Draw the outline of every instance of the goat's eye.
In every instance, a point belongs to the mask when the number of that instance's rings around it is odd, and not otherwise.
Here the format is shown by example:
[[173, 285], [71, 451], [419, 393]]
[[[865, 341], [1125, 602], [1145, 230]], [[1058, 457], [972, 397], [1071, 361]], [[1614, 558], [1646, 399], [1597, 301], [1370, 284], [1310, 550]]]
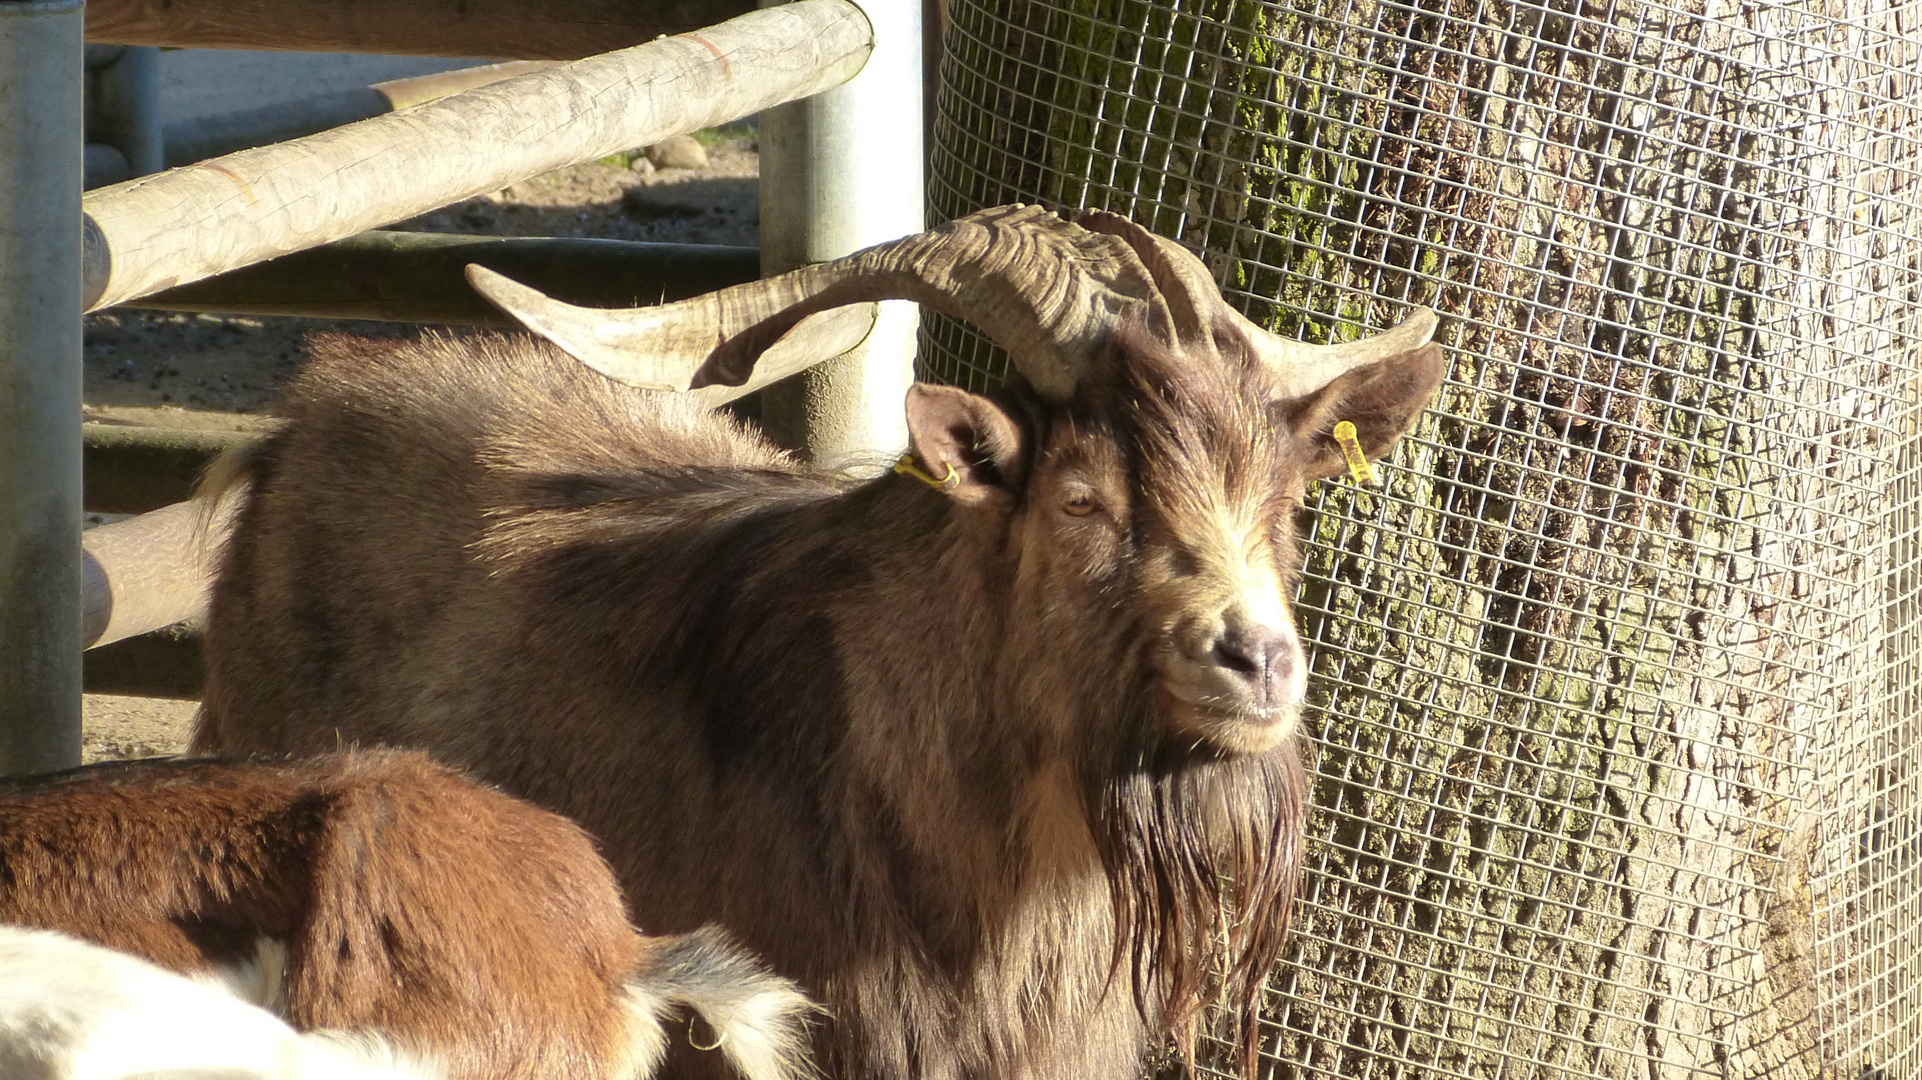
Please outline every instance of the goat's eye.
[[1101, 503], [1091, 492], [1079, 491], [1065, 496], [1062, 505], [1064, 512], [1072, 516], [1085, 517], [1101, 509]]

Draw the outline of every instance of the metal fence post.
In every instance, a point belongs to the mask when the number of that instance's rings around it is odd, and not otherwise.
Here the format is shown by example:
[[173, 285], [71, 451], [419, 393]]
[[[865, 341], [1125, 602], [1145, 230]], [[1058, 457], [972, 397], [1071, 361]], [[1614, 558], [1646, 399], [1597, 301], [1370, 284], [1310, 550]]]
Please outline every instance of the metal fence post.
[[[921, 0], [863, 0], [861, 7], [874, 27], [875, 50], [861, 73], [841, 87], [764, 112], [760, 122], [760, 240], [764, 275], [827, 260], [924, 228]], [[912, 381], [918, 311], [914, 305], [892, 300], [881, 305], [880, 317], [866, 343], [763, 395], [762, 419], [772, 438], [803, 451], [826, 468], [858, 467], [880, 462], [906, 445], [903, 399]]]
[[119, 49], [112, 61], [91, 71], [92, 97], [88, 136], [116, 150], [125, 163], [127, 178], [153, 174], [165, 168], [160, 105], [160, 49], [155, 46], [127, 46]]
[[77, 765], [80, 745], [81, 387], [80, 259], [83, 116], [82, 0], [0, 0], [0, 773], [17, 775]]

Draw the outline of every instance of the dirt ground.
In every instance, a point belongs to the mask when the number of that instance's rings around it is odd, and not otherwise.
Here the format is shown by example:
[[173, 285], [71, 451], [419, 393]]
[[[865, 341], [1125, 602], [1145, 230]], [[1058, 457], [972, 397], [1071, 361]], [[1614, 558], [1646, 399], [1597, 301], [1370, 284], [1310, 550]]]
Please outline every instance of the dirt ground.
[[[300, 367], [305, 337], [321, 329], [396, 336], [417, 334], [420, 328], [403, 324], [149, 312], [123, 309], [87, 316], [84, 342], [85, 420], [118, 425], [258, 430], [266, 426], [275, 387]], [[657, 167], [639, 150], [534, 179], [391, 226], [398, 229], [489, 235], [595, 237], [616, 239], [745, 245], [756, 244], [758, 153], [752, 124], [739, 124], [697, 134], [707, 160], [702, 167]], [[184, 749], [195, 703], [89, 694], [83, 709], [83, 753], [86, 760], [178, 753]]]

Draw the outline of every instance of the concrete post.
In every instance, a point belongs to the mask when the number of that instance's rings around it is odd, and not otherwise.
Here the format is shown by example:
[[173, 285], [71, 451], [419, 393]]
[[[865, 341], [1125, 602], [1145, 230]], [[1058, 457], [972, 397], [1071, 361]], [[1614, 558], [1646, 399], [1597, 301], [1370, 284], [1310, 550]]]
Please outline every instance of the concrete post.
[[0, 774], [24, 774], [77, 765], [80, 743], [81, 430], [80, 212], [83, 126], [83, 6], [81, 0], [0, 0]]
[[[761, 114], [760, 235], [764, 275], [834, 258], [924, 229], [921, 0], [860, 0], [874, 30], [875, 49], [861, 73], [839, 88]], [[831, 469], [884, 465], [906, 445], [903, 401], [912, 378], [918, 311], [912, 303], [887, 302], [868, 340], [852, 351], [763, 394], [762, 419], [771, 436]]]

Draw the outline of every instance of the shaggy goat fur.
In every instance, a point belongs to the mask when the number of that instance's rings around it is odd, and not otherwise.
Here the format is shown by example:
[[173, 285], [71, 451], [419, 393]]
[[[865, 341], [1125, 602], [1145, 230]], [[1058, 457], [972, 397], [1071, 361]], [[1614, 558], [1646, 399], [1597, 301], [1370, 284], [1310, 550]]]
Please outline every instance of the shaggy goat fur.
[[667, 1047], [666, 1025], [690, 1006], [724, 1037], [727, 1056], [754, 1080], [796, 1076], [807, 1003], [789, 984], [766, 973], [710, 928], [675, 938], [646, 938], [629, 926], [614, 878], [586, 835], [565, 819], [469, 781], [415, 752], [378, 751], [328, 755], [292, 763], [151, 760], [93, 766], [49, 777], [0, 781], [0, 923], [57, 931], [185, 973], [221, 979], [240, 996], [282, 1016], [300, 1030], [366, 1033], [440, 1062], [449, 1080], [623, 1080], [651, 1075]]
[[[515, 793], [575, 817], [603, 843], [641, 926], [675, 932], [715, 919], [828, 1007], [815, 1047], [832, 1076], [924, 1080], [1135, 1077], [1145, 1054], [1171, 1036], [1186, 1049], [1212, 1002], [1252, 1071], [1257, 996], [1284, 940], [1302, 837], [1303, 776], [1295, 748], [1301, 659], [1283, 598], [1297, 564], [1293, 524], [1307, 481], [1342, 469], [1329, 427], [1352, 418], [1370, 455], [1384, 451], [1414, 419], [1441, 375], [1432, 347], [1354, 371], [1308, 399], [1280, 400], [1226, 328], [1221, 355], [1202, 363], [1137, 329], [1120, 334], [1063, 405], [1013, 387], [992, 398], [918, 386], [907, 403], [918, 464], [942, 486], [896, 474], [859, 484], [805, 470], [732, 422], [683, 400], [616, 386], [542, 343], [486, 336], [395, 344], [324, 338], [282, 407], [288, 421], [236, 470], [248, 489], [211, 603], [209, 688], [194, 745], [224, 752], [304, 752], [351, 741], [427, 747]], [[1242, 593], [1260, 593], [1271, 625], [1258, 662], [1210, 650], [1203, 628]], [[1211, 685], [1242, 677], [1256, 708], [1193, 689], [1198, 664]]]

